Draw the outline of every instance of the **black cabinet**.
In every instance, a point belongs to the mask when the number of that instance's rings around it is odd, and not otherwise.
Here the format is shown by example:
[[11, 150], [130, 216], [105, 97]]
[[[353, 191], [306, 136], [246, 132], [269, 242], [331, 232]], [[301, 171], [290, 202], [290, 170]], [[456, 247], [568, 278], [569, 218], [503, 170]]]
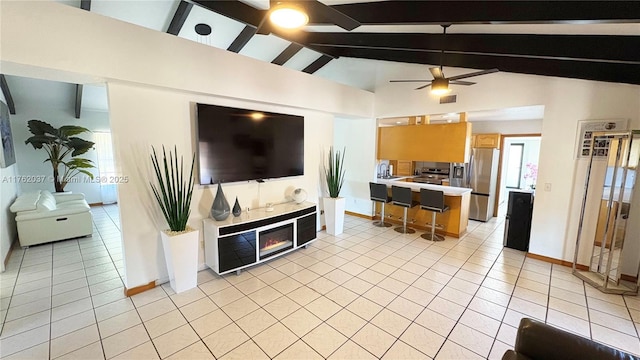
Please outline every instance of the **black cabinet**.
[[255, 231], [250, 231], [245, 233], [222, 237], [218, 238], [219, 264], [220, 272], [230, 270], [254, 263], [256, 262], [256, 236]]
[[532, 192], [527, 192], [511, 191], [509, 194], [508, 207], [505, 222], [504, 246], [518, 250], [527, 251], [529, 247], [533, 202], [534, 197]]
[[297, 220], [297, 246], [301, 246], [310, 241], [316, 239], [316, 214], [314, 213], [298, 219]]

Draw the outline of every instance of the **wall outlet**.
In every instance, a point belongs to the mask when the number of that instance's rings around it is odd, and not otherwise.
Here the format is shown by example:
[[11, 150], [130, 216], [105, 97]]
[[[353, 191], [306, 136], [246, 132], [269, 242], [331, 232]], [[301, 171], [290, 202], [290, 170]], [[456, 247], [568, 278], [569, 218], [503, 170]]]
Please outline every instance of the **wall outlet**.
[[551, 191], [552, 185], [551, 183], [545, 183], [544, 186], [544, 191], [549, 192]]

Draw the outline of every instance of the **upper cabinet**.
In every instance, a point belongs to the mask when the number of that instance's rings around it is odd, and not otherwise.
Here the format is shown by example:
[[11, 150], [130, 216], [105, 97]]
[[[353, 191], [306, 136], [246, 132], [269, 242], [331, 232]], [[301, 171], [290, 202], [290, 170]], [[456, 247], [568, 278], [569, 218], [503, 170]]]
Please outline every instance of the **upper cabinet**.
[[378, 159], [409, 159], [413, 161], [456, 162], [468, 162], [471, 145], [471, 124], [467, 122], [445, 124], [419, 125], [380, 127], [378, 139]]
[[474, 134], [474, 138], [473, 147], [478, 148], [500, 148], [500, 139], [501, 135], [497, 133], [490, 133], [488, 134]]

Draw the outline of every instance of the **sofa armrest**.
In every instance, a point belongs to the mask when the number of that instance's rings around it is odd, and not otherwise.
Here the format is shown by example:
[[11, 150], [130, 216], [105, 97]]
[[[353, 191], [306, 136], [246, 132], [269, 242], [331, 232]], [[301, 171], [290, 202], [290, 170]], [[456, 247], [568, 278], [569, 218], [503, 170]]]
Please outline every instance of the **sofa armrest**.
[[75, 200], [84, 200], [86, 196], [82, 193], [62, 194], [52, 193], [56, 201], [56, 203], [60, 203]]
[[504, 354], [501, 359], [504, 360], [532, 360], [532, 359], [522, 354], [516, 352], [512, 350], [507, 350]]
[[539, 321], [527, 318], [522, 318], [518, 329], [514, 351], [532, 359], [559, 360], [609, 359], [638, 359], [637, 357], [572, 333], [551, 326]]

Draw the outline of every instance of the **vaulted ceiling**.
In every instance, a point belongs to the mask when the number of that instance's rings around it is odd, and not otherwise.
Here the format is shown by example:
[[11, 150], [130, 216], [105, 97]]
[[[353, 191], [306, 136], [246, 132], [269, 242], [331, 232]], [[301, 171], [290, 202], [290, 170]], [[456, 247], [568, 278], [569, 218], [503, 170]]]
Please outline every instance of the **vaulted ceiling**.
[[[303, 47], [314, 50], [322, 55], [302, 71], [313, 73], [332, 60], [344, 57], [422, 64], [441, 64], [445, 66], [480, 69], [496, 68], [508, 72], [635, 84], [640, 83], [640, 1], [635, 1], [414, 1], [391, 1], [353, 2], [328, 6], [314, 0], [298, 2], [309, 12], [311, 26], [304, 30], [288, 32], [277, 29], [264, 21], [267, 11], [238, 1], [193, 0], [197, 5], [242, 23], [246, 26], [228, 49], [235, 52], [259, 33], [271, 33], [293, 43], [273, 60], [277, 64]], [[517, 27], [535, 25], [531, 30], [543, 32], [544, 27], [556, 25], [574, 25], [558, 27], [558, 33], [530, 33]], [[598, 25], [618, 24], [614, 34], [598, 33]], [[435, 25], [451, 24], [451, 32], [445, 37]]]
[[[309, 13], [310, 23], [301, 30], [285, 31], [272, 26], [265, 19], [271, 4], [269, 0], [55, 0], [61, 3], [261, 60], [371, 91], [380, 86], [387, 86], [392, 79], [423, 79], [427, 84], [432, 78], [427, 68], [442, 64], [448, 76], [469, 72], [458, 68], [482, 70], [496, 68], [503, 72], [571, 78], [640, 85], [640, 1], [418, 1], [304, 0], [297, 3]], [[198, 35], [195, 30], [196, 24], [207, 24], [213, 29], [209, 36]], [[451, 24], [444, 37], [441, 25]], [[398, 85], [401, 90], [414, 89], [404, 86]], [[0, 87], [7, 84], [0, 77]], [[480, 82], [480, 76], [472, 81]]]
[[[496, 68], [504, 72], [563, 77], [640, 85], [640, 1], [414, 1], [310, 0], [292, 1], [305, 9], [310, 17], [310, 24], [301, 30], [284, 31], [273, 26], [265, 18], [273, 0], [169, 0], [137, 1], [74, 0], [82, 8], [249, 56], [309, 73], [313, 73], [372, 91], [371, 84], [363, 85], [336, 78], [335, 71], [318, 71], [324, 68], [335, 70], [355, 59], [380, 60], [404, 64], [443, 65], [447, 67], [482, 69]], [[195, 34], [194, 25], [204, 22], [213, 29], [212, 34], [205, 37]], [[451, 24], [445, 37], [442, 33], [442, 24]], [[432, 79], [425, 70], [425, 79]]]

